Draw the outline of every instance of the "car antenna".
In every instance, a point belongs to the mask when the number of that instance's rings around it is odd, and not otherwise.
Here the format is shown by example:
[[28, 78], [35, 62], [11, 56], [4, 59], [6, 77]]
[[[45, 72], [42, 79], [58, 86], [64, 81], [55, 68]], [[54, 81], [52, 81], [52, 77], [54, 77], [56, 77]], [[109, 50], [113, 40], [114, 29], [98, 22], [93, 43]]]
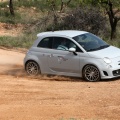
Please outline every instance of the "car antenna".
[[54, 26], [52, 26], [52, 32], [54, 32]]

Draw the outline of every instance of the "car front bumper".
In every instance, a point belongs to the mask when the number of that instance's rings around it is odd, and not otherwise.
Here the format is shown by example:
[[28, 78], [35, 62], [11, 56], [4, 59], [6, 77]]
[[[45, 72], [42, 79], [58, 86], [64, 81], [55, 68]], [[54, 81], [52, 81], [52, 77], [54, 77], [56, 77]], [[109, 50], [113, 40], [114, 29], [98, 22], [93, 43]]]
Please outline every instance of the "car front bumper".
[[101, 73], [101, 79], [108, 79], [120, 77], [120, 66], [114, 67], [108, 67], [108, 66], [102, 70]]

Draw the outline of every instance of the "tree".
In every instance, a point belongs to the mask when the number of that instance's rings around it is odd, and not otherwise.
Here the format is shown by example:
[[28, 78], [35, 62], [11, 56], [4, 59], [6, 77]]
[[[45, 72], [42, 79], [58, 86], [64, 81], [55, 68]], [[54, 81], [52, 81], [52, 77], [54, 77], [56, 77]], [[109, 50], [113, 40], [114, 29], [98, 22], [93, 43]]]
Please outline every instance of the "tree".
[[10, 0], [9, 3], [9, 8], [11, 15], [15, 16], [14, 15], [13, 3], [12, 0]]
[[113, 9], [113, 2], [110, 0], [104, 0], [106, 1], [101, 0], [101, 4], [104, 5], [102, 4], [106, 5], [104, 6], [106, 10], [107, 15], [108, 15], [111, 28], [111, 41], [115, 36], [116, 32], [116, 28], [119, 20], [120, 20], [120, 16], [117, 16], [117, 13], [120, 12], [120, 11], [118, 8], [117, 10]]
[[56, 10], [57, 8], [56, 4], [56, 0], [47, 0], [47, 3], [49, 7], [49, 14], [52, 10], [53, 22], [54, 23], [53, 30], [54, 28], [54, 27], [57, 23], [57, 14]]
[[110, 36], [111, 40], [115, 37], [116, 33], [116, 31], [117, 25], [119, 20], [120, 22], [120, 16], [117, 15], [118, 11], [119, 13], [120, 11], [119, 9], [116, 9], [120, 7], [120, 0], [77, 0], [80, 2], [78, 3], [85, 4], [86, 5], [87, 3], [87, 5], [90, 4], [94, 6], [96, 6], [101, 7], [105, 9], [106, 13], [108, 16], [111, 29], [111, 35]]
[[105, 9], [107, 16], [108, 14], [109, 21], [111, 28], [111, 37], [110, 35], [111, 40], [115, 37], [116, 33], [116, 31], [117, 25], [119, 20], [120, 22], [120, 16], [117, 15], [118, 12], [120, 12], [120, 10], [116, 8], [118, 7], [119, 9], [120, 1], [118, 0], [88, 0], [87, 3], [89, 3], [93, 5], [96, 5], [101, 6]]
[[[100, 8], [92, 7], [85, 6], [83, 7], [78, 7], [75, 9], [73, 9], [67, 13], [66, 12], [66, 16], [62, 18], [62, 22], [60, 24], [59, 23], [57, 27], [57, 24], [55, 30], [59, 30], [62, 29], [66, 30], [70, 29], [83, 30], [88, 31], [97, 35], [104, 34], [104, 32], [106, 29], [105, 25], [106, 21], [106, 18], [102, 15], [100, 10], [98, 9]], [[104, 26], [104, 30], [103, 28]]]
[[[58, 1], [56, 0], [48, 0], [46, 1], [49, 7], [49, 9], [52, 13], [54, 26], [52, 26], [53, 30], [55, 26], [58, 22], [58, 12], [57, 11], [59, 7], [57, 4]], [[59, 1], [60, 3], [60, 12], [62, 12], [64, 8], [68, 6], [72, 0], [61, 0]]]

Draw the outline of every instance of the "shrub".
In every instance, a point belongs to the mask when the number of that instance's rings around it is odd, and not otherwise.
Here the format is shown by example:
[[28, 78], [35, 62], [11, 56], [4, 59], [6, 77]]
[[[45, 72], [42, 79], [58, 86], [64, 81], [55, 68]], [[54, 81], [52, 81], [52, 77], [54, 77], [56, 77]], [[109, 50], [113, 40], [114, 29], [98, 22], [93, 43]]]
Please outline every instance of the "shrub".
[[106, 28], [106, 18], [102, 15], [100, 10], [99, 9], [94, 7], [95, 8], [91, 7], [80, 7], [75, 9], [74, 9], [67, 13], [67, 14], [63, 19], [62, 17], [62, 22], [60, 22], [55, 26], [55, 30], [57, 30], [64, 29], [64, 30], [68, 29], [83, 30], [88, 31], [97, 35], [101, 34], [105, 34]]

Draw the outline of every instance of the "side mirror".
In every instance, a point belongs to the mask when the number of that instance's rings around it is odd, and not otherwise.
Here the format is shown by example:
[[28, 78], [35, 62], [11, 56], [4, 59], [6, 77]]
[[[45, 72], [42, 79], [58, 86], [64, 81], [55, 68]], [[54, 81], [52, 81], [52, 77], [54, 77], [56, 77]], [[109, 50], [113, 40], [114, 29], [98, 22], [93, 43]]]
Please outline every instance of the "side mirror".
[[76, 49], [74, 48], [69, 48], [69, 52], [76, 52]]
[[77, 55], [76, 50], [75, 48], [69, 48], [69, 52], [73, 52], [74, 55]]

